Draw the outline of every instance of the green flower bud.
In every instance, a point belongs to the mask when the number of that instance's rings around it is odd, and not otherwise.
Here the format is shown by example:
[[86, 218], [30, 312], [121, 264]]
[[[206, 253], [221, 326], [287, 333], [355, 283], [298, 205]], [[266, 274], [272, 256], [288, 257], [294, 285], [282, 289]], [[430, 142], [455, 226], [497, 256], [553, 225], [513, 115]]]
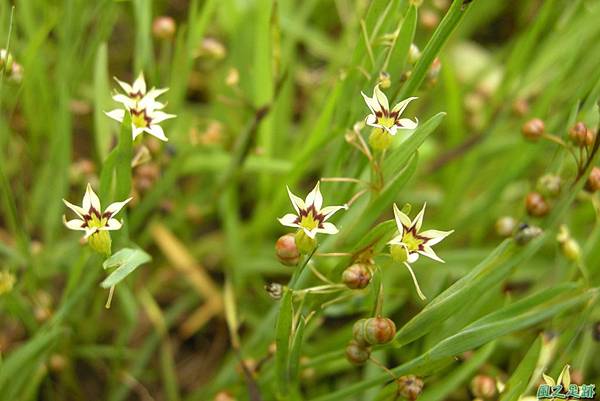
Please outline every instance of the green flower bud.
[[109, 232], [106, 230], [98, 230], [88, 238], [88, 243], [91, 248], [95, 251], [107, 257], [111, 255], [111, 238]]
[[0, 296], [11, 291], [14, 285], [16, 280], [14, 275], [11, 272], [7, 271], [0, 271]]
[[579, 245], [577, 241], [571, 238], [570, 238], [560, 244], [562, 253], [564, 254], [566, 258], [572, 261], [578, 261], [581, 256], [581, 250]]
[[345, 352], [347, 360], [353, 364], [357, 365], [361, 365], [365, 363], [369, 358], [371, 353], [370, 348], [362, 346], [355, 341], [350, 341], [346, 348]]
[[393, 137], [390, 133], [380, 128], [373, 128], [370, 135], [369, 139], [369, 143], [372, 148], [376, 150], [381, 151], [388, 149], [391, 145]]
[[295, 241], [298, 251], [302, 254], [309, 254], [313, 251], [316, 246], [316, 240], [308, 236], [302, 229], [301, 229], [296, 232], [295, 237]]
[[408, 252], [405, 246], [400, 245], [396, 244], [392, 244], [391, 246], [390, 244], [390, 254], [392, 258], [395, 262], [402, 263], [408, 260]]

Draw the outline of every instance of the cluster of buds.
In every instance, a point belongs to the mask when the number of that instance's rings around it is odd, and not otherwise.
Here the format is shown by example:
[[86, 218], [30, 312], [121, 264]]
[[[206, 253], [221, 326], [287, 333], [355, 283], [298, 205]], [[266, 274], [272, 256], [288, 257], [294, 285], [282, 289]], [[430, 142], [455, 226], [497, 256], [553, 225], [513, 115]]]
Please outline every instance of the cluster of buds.
[[595, 132], [589, 128], [582, 122], [577, 122], [574, 126], [569, 129], [568, 135], [569, 139], [575, 146], [583, 148], [593, 146], [596, 136]]
[[352, 364], [360, 365], [364, 363], [370, 358], [371, 346], [376, 345], [386, 344], [394, 339], [396, 332], [396, 327], [393, 321], [390, 319], [378, 316], [373, 318], [361, 319], [356, 322], [353, 327], [353, 338], [346, 348], [346, 357]]
[[5, 49], [0, 49], [0, 73], [11, 81], [19, 83], [22, 79], [23, 69], [21, 65], [14, 61], [12, 54]]
[[559, 232], [556, 239], [559, 244], [561, 251], [566, 258], [570, 260], [575, 262], [579, 260], [581, 256], [581, 249], [577, 241], [571, 237], [569, 230], [566, 225], [561, 225]]

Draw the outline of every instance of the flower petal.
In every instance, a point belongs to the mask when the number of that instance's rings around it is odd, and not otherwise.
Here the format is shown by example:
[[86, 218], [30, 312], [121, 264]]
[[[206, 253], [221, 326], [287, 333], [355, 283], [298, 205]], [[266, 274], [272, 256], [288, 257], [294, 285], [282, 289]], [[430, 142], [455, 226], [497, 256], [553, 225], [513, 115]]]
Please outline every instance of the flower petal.
[[278, 219], [281, 224], [285, 226], [292, 227], [299, 227], [299, 226], [296, 222], [298, 216], [293, 214], [289, 213]]
[[415, 252], [410, 252], [408, 256], [407, 262], [413, 264], [411, 263], [415, 263], [419, 258], [419, 254]]
[[426, 203], [424, 203], [422, 208], [415, 218], [412, 223], [412, 227], [413, 225], [418, 233], [421, 228], [423, 219], [426, 206]]
[[398, 116], [402, 115], [402, 114], [410, 102], [419, 98], [415, 97], [410, 97], [395, 105], [391, 112], [396, 112]]
[[122, 122], [124, 118], [125, 114], [125, 110], [121, 109], [116, 109], [105, 113], [107, 116], [119, 122]]
[[146, 133], [147, 132], [158, 139], [164, 141], [164, 142], [168, 142], [168, 138], [166, 136], [162, 127], [158, 125], [154, 124], [152, 125], [146, 129]]
[[434, 251], [430, 246], [424, 245], [422, 250], [417, 252], [424, 256], [428, 257], [436, 261], [443, 263], [445, 263]]
[[113, 77], [115, 81], [119, 84], [124, 91], [128, 94], [133, 92], [133, 88], [127, 83], [120, 80], [116, 77]]
[[145, 97], [148, 97], [154, 99], [158, 97], [163, 94], [169, 90], [169, 88], [163, 88], [159, 89], [153, 88], [147, 93], [146, 93]]
[[339, 231], [335, 225], [329, 222], [325, 222], [324, 224], [323, 222], [323, 227], [316, 229], [315, 231], [322, 233], [329, 234], [337, 234]]
[[87, 184], [85, 195], [82, 202], [82, 208], [87, 211], [91, 210], [92, 207], [99, 213], [101, 212], [101, 208], [100, 201], [98, 197], [93, 190], [90, 183]]
[[418, 120], [419, 119], [415, 118], [415, 122], [407, 118], [402, 118], [397, 120], [395, 126], [399, 129], [414, 129], [418, 127]]
[[287, 191], [290, 199], [295, 210], [299, 215], [300, 211], [301, 210], [306, 209], [306, 206], [303, 200], [299, 197], [293, 194], [290, 190], [288, 186], [286, 186]]
[[86, 228], [84, 238], [87, 239], [92, 235], [96, 233], [99, 230], [96, 228]]
[[393, 207], [394, 215], [399, 234], [402, 236], [404, 231], [404, 229], [408, 229], [411, 225], [411, 221], [409, 217], [401, 211], [395, 203], [394, 202]]
[[85, 214], [87, 214], [87, 211], [80, 207], [69, 202], [64, 199], [63, 198], [63, 203], [70, 209], [74, 212], [82, 219]]
[[120, 94], [116, 94], [111, 98], [115, 101], [121, 103], [126, 107], [130, 109], [134, 107], [135, 107], [136, 101], [128, 96], [123, 94], [118, 93]]
[[[152, 120], [152, 124], [158, 124], [165, 120], [175, 118], [176, 116], [177, 115], [165, 113], [161, 111], [155, 111], [151, 113], [150, 117]], [[154, 108], [151, 109], [154, 110]]]
[[147, 131], [148, 129], [135, 126], [132, 122], [132, 136], [134, 140], [140, 135]]
[[140, 72], [140, 73], [134, 82], [132, 88], [132, 92], [135, 93], [141, 93], [143, 96], [146, 92], [146, 83], [145, 81], [143, 72]]
[[112, 217], [113, 216], [117, 214], [130, 200], [131, 202], [132, 196], [124, 201], [120, 202], [115, 202], [111, 204], [105, 209], [104, 214], [107, 214]]
[[305, 200], [305, 203], [307, 207], [314, 206], [314, 207], [318, 213], [319, 212], [323, 202], [323, 198], [319, 188], [320, 184], [318, 180], [315, 186], [307, 196]]
[[303, 230], [306, 234], [306, 235], [312, 239], [314, 239], [317, 233], [316, 229], [310, 230], [303, 228]]
[[431, 246], [436, 244], [440, 242], [446, 237], [454, 232], [454, 230], [448, 231], [431, 230], [427, 230], [420, 233], [419, 232], [419, 236], [427, 238], [426, 242], [428, 246]]
[[324, 208], [320, 210], [320, 214], [324, 215], [324, 217], [323, 221], [326, 221], [338, 211], [342, 209], [348, 210], [348, 205], [343, 205], [341, 206], [332, 206], [324, 207]]
[[380, 90], [379, 85], [376, 85], [374, 89], [373, 96], [374, 100], [375, 98], [379, 104], [384, 112], [389, 110], [389, 103], [386, 95]]
[[366, 95], [362, 92], [361, 93], [368, 107], [371, 111], [374, 115], [375, 114], [381, 111], [381, 108], [379, 104], [375, 98], [372, 98]]
[[84, 220], [76, 219], [68, 220], [67, 221], [66, 216], [63, 215], [63, 222], [67, 228], [68, 228], [72, 230], [79, 230], [84, 231], [87, 229], [83, 226], [85, 226], [85, 222]]
[[112, 231], [113, 230], [119, 230], [122, 226], [122, 222], [114, 218], [109, 218], [105, 226], [101, 227], [100, 230]]
[[391, 245], [400, 245], [406, 248], [406, 244], [403, 241], [403, 236], [401, 232], [400, 235], [398, 235], [393, 238], [386, 244]]
[[377, 127], [379, 128], [382, 126], [379, 124], [377, 124], [377, 119], [376, 115], [372, 114], [370, 114], [366, 117], [365, 122], [366, 124], [373, 127]]

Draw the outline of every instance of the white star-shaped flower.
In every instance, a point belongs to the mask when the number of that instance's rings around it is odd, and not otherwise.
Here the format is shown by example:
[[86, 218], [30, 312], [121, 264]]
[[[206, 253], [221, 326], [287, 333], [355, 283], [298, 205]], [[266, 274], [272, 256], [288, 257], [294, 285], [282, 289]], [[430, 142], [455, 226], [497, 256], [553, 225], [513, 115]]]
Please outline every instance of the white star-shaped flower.
[[123, 104], [126, 108], [131, 108], [135, 107], [135, 104], [144, 98], [153, 99], [153, 103], [154, 109], [160, 109], [164, 108], [164, 103], [156, 102], [155, 99], [164, 93], [168, 91], [168, 88], [164, 88], [160, 89], [152, 88], [148, 91], [144, 76], [142, 71], [139, 75], [131, 85], [114, 77], [115, 81], [117, 82], [124, 92], [125, 93], [115, 93], [113, 96], [113, 100]]
[[116, 202], [111, 204], [102, 212], [99, 198], [94, 192], [90, 184], [88, 184], [83, 198], [81, 207], [73, 204], [63, 199], [64, 204], [73, 211], [78, 217], [69, 221], [63, 214], [63, 222], [70, 230], [76, 230], [85, 231], [84, 238], [88, 238], [92, 235], [99, 231], [104, 231], [119, 230], [122, 226], [122, 222], [113, 217], [133, 198], [120, 202]]
[[426, 203], [413, 221], [394, 204], [393, 207], [395, 219], [397, 225], [398, 233], [388, 244], [393, 245], [399, 245], [403, 247], [407, 254], [406, 262], [413, 263], [422, 255], [443, 263], [445, 262], [437, 255], [431, 247], [440, 242], [446, 237], [454, 232], [454, 230], [449, 231], [429, 230], [420, 232], [424, 215]]
[[399, 129], [415, 129], [418, 125], [418, 121], [416, 117], [414, 121], [407, 118], [401, 118], [402, 113], [411, 101], [417, 99], [417, 97], [410, 97], [398, 103], [390, 110], [388, 99], [384, 93], [380, 90], [379, 85], [375, 85], [373, 96], [369, 97], [362, 92], [361, 93], [365, 101], [371, 112], [366, 118], [365, 123], [371, 127], [383, 129], [394, 137]]
[[288, 193], [296, 214], [287, 214], [278, 219], [282, 225], [290, 227], [295, 227], [303, 230], [307, 236], [314, 239], [317, 233], [335, 234], [339, 231], [335, 225], [327, 221], [334, 214], [339, 210], [348, 208], [347, 205], [322, 207], [323, 202], [323, 198], [319, 188], [319, 181], [304, 201], [295, 195], [287, 188]]
[[159, 124], [168, 119], [175, 118], [176, 115], [166, 113], [156, 109], [163, 106], [151, 98], [145, 97], [130, 108], [126, 106], [127, 110], [124, 109], [117, 109], [104, 113], [109, 117], [122, 123], [126, 112], [128, 110], [131, 114], [131, 121], [133, 140], [145, 132], [163, 141], [168, 141], [163, 129]]

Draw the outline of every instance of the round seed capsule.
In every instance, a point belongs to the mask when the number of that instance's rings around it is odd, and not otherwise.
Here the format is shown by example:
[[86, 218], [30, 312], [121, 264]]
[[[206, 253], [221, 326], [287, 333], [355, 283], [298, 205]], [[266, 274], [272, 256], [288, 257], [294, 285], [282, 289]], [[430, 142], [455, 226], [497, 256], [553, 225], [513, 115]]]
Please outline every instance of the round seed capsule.
[[353, 340], [352, 339], [347, 346], [345, 351], [347, 360], [353, 364], [357, 365], [361, 365], [365, 363], [369, 359], [370, 355], [370, 349], [360, 344]]
[[342, 281], [348, 288], [353, 289], [360, 289], [364, 288], [368, 285], [370, 281], [372, 276], [370, 270], [367, 265], [361, 263], [357, 263], [350, 266], [343, 272], [342, 277]]
[[545, 129], [544, 123], [540, 118], [535, 118], [528, 121], [522, 126], [522, 133], [525, 138], [529, 140], [539, 140], [544, 133]]
[[390, 342], [394, 337], [396, 333], [396, 328], [393, 321], [387, 318], [379, 317], [374, 317], [366, 320], [364, 324], [364, 338], [367, 343], [372, 344], [384, 344]]
[[297, 264], [300, 257], [300, 253], [296, 245], [295, 238], [293, 234], [287, 234], [280, 237], [277, 241], [275, 245], [276, 255], [279, 261], [283, 264], [287, 266], [293, 266]]

